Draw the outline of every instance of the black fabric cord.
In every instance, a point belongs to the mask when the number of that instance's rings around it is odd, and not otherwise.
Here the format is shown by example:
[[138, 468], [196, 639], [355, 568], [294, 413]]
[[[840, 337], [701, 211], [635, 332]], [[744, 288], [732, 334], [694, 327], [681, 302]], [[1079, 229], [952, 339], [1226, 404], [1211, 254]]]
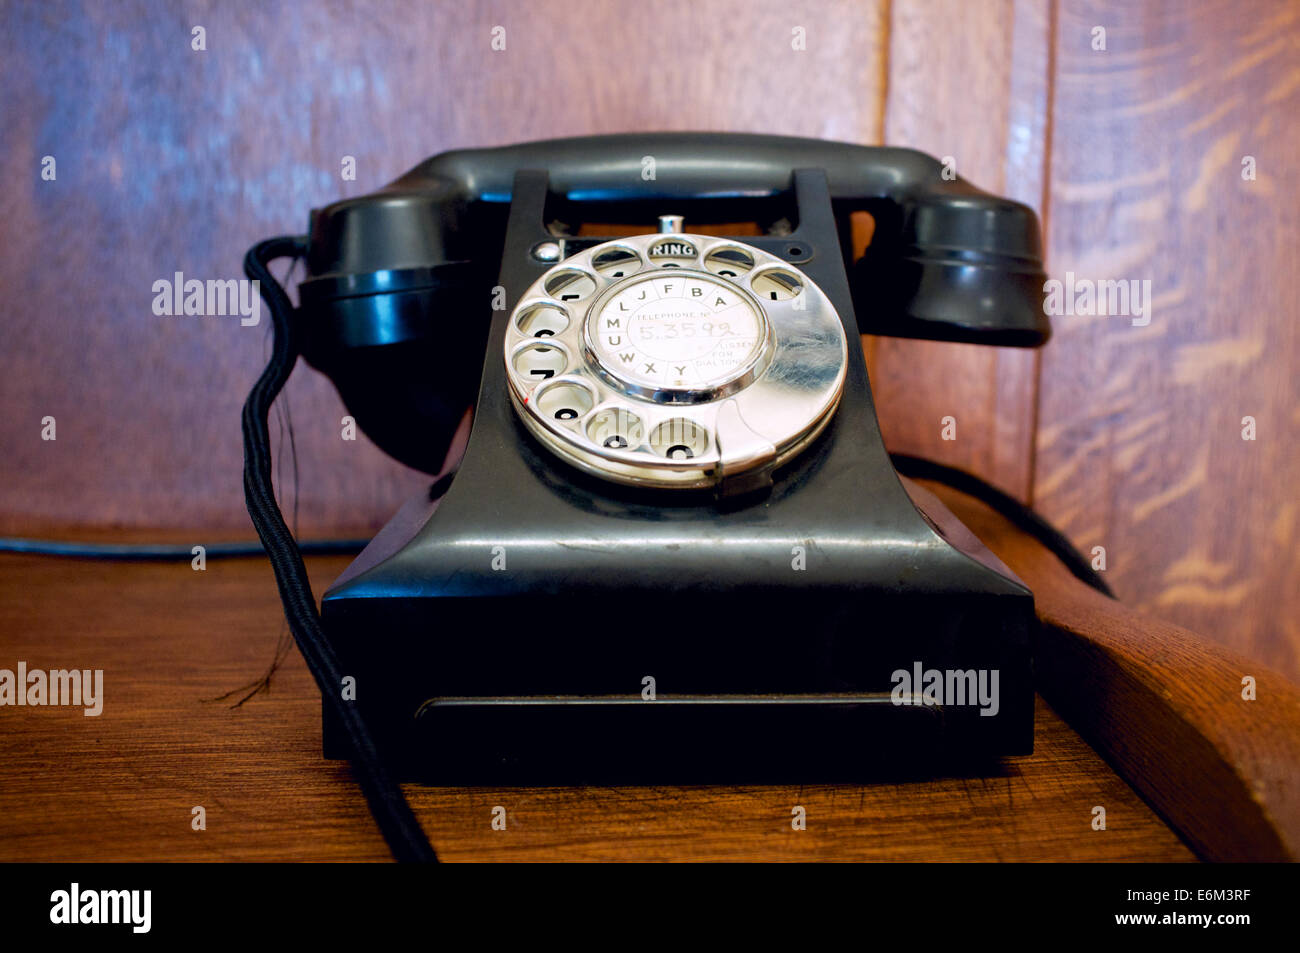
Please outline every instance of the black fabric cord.
[[[190, 561], [194, 556], [192, 544], [150, 543], [101, 543], [18, 537], [0, 537], [0, 552], [46, 555], [98, 560], [147, 561]], [[340, 539], [300, 541], [298, 547], [303, 555], [356, 555], [370, 542], [364, 539]], [[203, 543], [205, 559], [265, 556], [266, 550], [260, 542]]]
[[962, 470], [926, 459], [904, 454], [895, 453], [890, 455], [896, 470], [907, 477], [940, 482], [982, 501], [1020, 528], [1036, 538], [1057, 557], [1074, 576], [1112, 599], [1117, 598], [1109, 586], [1063, 533], [1054, 527], [1029, 507], [983, 480]]
[[[1042, 543], [1079, 579], [1115, 599], [1107, 585], [1061, 532], [1018, 501], [972, 474], [922, 458], [894, 453], [891, 458], [896, 468], [904, 475], [946, 484], [986, 503]], [[146, 543], [92, 543], [18, 537], [0, 537], [0, 552], [22, 553], [92, 559], [149, 561], [189, 560], [193, 557], [190, 544]], [[339, 538], [301, 541], [297, 545], [302, 555], [357, 555], [370, 540]], [[211, 558], [233, 558], [265, 555], [266, 551], [261, 542], [245, 543], [205, 543], [206, 557]], [[438, 499], [450, 483], [450, 474], [430, 487], [429, 499]]]
[[274, 495], [268, 421], [269, 411], [296, 364], [299, 353], [292, 331], [293, 305], [267, 266], [277, 258], [302, 256], [306, 249], [305, 238], [279, 237], [261, 242], [248, 251], [244, 264], [245, 275], [260, 283], [261, 294], [271, 313], [274, 335], [271, 359], [248, 396], [242, 415], [245, 497], [250, 516], [272, 565], [290, 629], [324, 699], [350, 741], [352, 767], [395, 860], [406, 862], [437, 862], [436, 855], [397, 783], [385, 769], [366, 724], [354, 706], [342, 700], [341, 689], [344, 673], [326, 638], [299, 548], [285, 522]]

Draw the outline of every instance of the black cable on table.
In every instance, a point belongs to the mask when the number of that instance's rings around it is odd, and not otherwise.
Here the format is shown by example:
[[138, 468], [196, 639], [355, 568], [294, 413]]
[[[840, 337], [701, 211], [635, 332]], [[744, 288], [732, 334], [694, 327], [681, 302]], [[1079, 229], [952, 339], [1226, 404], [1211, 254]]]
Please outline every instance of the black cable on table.
[[984, 502], [1019, 528], [1035, 538], [1054, 554], [1074, 576], [1112, 599], [1116, 598], [1108, 584], [1062, 532], [1026, 505], [978, 477], [957, 468], [919, 457], [894, 452], [890, 456], [896, 470], [904, 476], [942, 483]]
[[[176, 544], [160, 543], [101, 543], [18, 537], [0, 537], [0, 552], [55, 556], [101, 560], [171, 561], [175, 560], [188, 561], [194, 557], [194, 545], [203, 545], [205, 558], [240, 558], [267, 555], [261, 541], [244, 542]], [[356, 555], [368, 544], [369, 540], [341, 538], [303, 541], [297, 544], [303, 555]]]
[[293, 307], [285, 292], [268, 269], [269, 262], [282, 257], [299, 257], [305, 253], [306, 243], [302, 237], [278, 237], [258, 243], [248, 253], [243, 267], [248, 278], [257, 280], [272, 317], [274, 334], [271, 358], [249, 395], [243, 409], [244, 481], [247, 508], [274, 570], [289, 627], [327, 705], [348, 737], [353, 768], [373, 815], [397, 861], [434, 862], [438, 859], [399, 786], [386, 769], [368, 728], [355, 706], [344, 701], [341, 692], [343, 673], [338, 659], [325, 637], [300, 550], [284, 520], [274, 495], [268, 421], [269, 411], [293, 369], [299, 355], [292, 328]]

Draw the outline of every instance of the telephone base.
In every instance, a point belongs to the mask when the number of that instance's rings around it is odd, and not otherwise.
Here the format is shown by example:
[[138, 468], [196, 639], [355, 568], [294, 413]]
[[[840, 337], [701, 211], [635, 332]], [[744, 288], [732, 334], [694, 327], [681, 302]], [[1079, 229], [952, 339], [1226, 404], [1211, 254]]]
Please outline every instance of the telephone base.
[[[798, 455], [770, 454], [772, 468], [741, 502], [698, 489], [631, 486], [594, 475], [521, 420], [504, 355], [563, 349], [514, 339], [519, 322], [503, 310], [492, 319], [470, 437], [459, 469], [442, 499], [410, 502], [325, 595], [321, 610], [327, 636], [356, 687], [355, 699], [383, 754], [399, 776], [451, 783], [571, 783], [608, 779], [724, 781], [859, 776], [908, 759], [939, 767], [944, 758], [1026, 755], [1033, 745], [1032, 640], [1037, 627], [1031, 592], [935, 499], [894, 473], [875, 415], [826, 171], [798, 167], [788, 178], [795, 230], [743, 238], [748, 254], [798, 260], [799, 274], [825, 297], [818, 306], [841, 323], [843, 385], [836, 411], [800, 431]], [[553, 241], [547, 208], [552, 192], [546, 171], [521, 169], [514, 177], [499, 283], [510, 302], [520, 302], [551, 267], [531, 251]], [[796, 395], [823, 365], [812, 359], [786, 364], [773, 378], [781, 394]], [[811, 349], [821, 333], [791, 309], [780, 318], [792, 335], [781, 347]], [[348, 754], [327, 717], [324, 736], [328, 756]], [[790, 401], [773, 399], [759, 412], [780, 415]], [[699, 431], [681, 427], [682, 451]], [[443, 356], [422, 374], [455, 365]]]
[[[1032, 752], [1034, 699], [1031, 652], [1037, 622], [1029, 593], [935, 498], [908, 484], [918, 509], [949, 545], [928, 551], [910, 584], [871, 579], [881, 556], [870, 546], [850, 546], [829, 558], [849, 560], [845, 576], [818, 584], [801, 571], [776, 574], [761, 553], [792, 548], [760, 538], [781, 528], [746, 523], [751, 542], [732, 553], [726, 588], [686, 586], [683, 578], [656, 580], [653, 564], [611, 574], [598, 564], [622, 565], [663, 548], [651, 526], [630, 537], [622, 520], [586, 514], [620, 535], [604, 542], [593, 528], [580, 549], [552, 542], [536, 560], [549, 584], [512, 563], [509, 572], [451, 573], [438, 558], [483, 548], [481, 518], [471, 519], [462, 533], [445, 503], [412, 500], [324, 598], [325, 629], [356, 687], [356, 698], [392, 771], [404, 779], [449, 784], [720, 783], [866, 779], [894, 770], [937, 775], [961, 765]], [[327, 757], [347, 758], [347, 746], [325, 708], [324, 740]], [[523, 516], [501, 510], [502, 522], [487, 531], [522, 530]], [[662, 573], [690, 565], [691, 550], [683, 546]], [[563, 521], [573, 530], [583, 529], [578, 513]], [[852, 519], [844, 516], [838, 530], [851, 536]], [[744, 512], [709, 519], [746, 520]], [[671, 520], [657, 532], [675, 536]]]

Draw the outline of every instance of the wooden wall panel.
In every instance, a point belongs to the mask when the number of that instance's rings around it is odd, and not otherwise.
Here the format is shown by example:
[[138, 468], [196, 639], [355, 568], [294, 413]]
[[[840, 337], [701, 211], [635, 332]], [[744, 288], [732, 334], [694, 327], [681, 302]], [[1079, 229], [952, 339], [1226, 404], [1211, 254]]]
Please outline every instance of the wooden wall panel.
[[[956, 173], [988, 191], [1008, 195], [1041, 211], [1045, 172], [1051, 14], [1047, 2], [896, 0], [891, 6], [889, 80], [884, 121], [887, 144], [909, 146], [955, 160]], [[938, 459], [982, 475], [1024, 501], [1031, 497], [1037, 354], [1029, 350], [881, 338], [869, 346], [869, 371], [885, 438], [890, 449]], [[941, 420], [949, 415], [956, 419], [956, 440], [943, 440]]]
[[[1134, 3], [1031, 0], [845, 0], [809, 4], [696, 2], [451, 3], [224, 5], [130, 1], [117, 4], [6, 4], [0, 42], [4, 251], [0, 258], [0, 533], [249, 534], [240, 487], [239, 406], [266, 353], [265, 328], [241, 328], [234, 319], [154, 317], [152, 283], [179, 271], [196, 278], [238, 277], [243, 250], [259, 237], [304, 227], [308, 208], [376, 188], [434, 151], [552, 136], [653, 129], [762, 131], [906, 145], [953, 157], [962, 176], [1039, 208], [1048, 228], [1050, 272], [1060, 277], [1152, 279], [1156, 311], [1145, 329], [1120, 318], [1061, 317], [1042, 360], [1032, 352], [868, 338], [870, 368], [887, 443], [969, 468], [1039, 506], [1083, 547], [1106, 546], [1111, 580], [1127, 600], [1297, 675], [1300, 671], [1297, 463], [1297, 205], [1300, 12], [1295, 2]], [[301, 472], [299, 511], [304, 536], [368, 531], [380, 524], [421, 481], [366, 443], [339, 440], [341, 405], [326, 380], [301, 370], [288, 388]], [[958, 418], [958, 440], [940, 440], [940, 417]], [[507, 51], [488, 49], [492, 26], [507, 27]], [[1241, 417], [1256, 417], [1259, 440], [1240, 441]], [[58, 440], [39, 439], [44, 415], [57, 417]], [[357, 181], [340, 179], [342, 156], [357, 157]], [[193, 25], [207, 28], [207, 51], [189, 48]], [[58, 179], [41, 181], [41, 158], [57, 158]], [[1257, 178], [1241, 180], [1241, 156], [1256, 157]], [[1107, 28], [1107, 50], [1091, 50], [1093, 26]], [[791, 50], [793, 28], [806, 29], [807, 51]]]
[[[0, 216], [8, 226], [0, 270], [0, 327], [2, 331], [0, 533], [84, 533], [92, 529], [193, 527], [250, 534], [242, 500], [239, 408], [264, 359], [267, 332], [227, 318], [155, 317], [151, 283], [179, 271], [192, 278], [239, 278], [243, 252], [257, 238], [305, 228], [309, 208], [381, 186], [426, 156], [446, 149], [579, 134], [682, 129], [772, 132], [873, 143], [881, 138], [885, 25], [879, 2], [790, 3], [683, 0], [645, 4], [597, 2], [464, 4], [459, 2], [222, 4], [135, 1], [111, 4], [37, 3], [6, 5], [0, 39], [0, 100], [7, 127], [0, 145]], [[301, 467], [300, 523], [304, 535], [373, 529], [389, 516], [420, 481], [366, 442], [340, 440], [341, 404], [326, 381], [302, 368], [287, 388]], [[57, 157], [57, 180], [42, 182], [39, 163], [45, 154]], [[207, 51], [191, 51], [191, 27], [205, 26]], [[344, 155], [357, 158], [357, 181], [340, 180]], [[57, 441], [40, 440], [42, 416], [57, 420]], [[506, 26], [506, 51], [489, 49], [494, 25]], [[793, 28], [804, 28], [807, 50], [792, 50]]]
[[[1105, 546], [1108, 577], [1123, 599], [1300, 678], [1300, 553], [1296, 546], [1300, 501], [1299, 306], [1300, 205], [1294, 187], [1300, 176], [1300, 5], [1293, 2], [1064, 3], [1059, 17], [1051, 157], [1050, 271], [1060, 278], [1151, 280], [1153, 303], [1149, 326], [1134, 327], [1130, 316], [1057, 318], [1057, 338], [1043, 354], [1036, 503], [1082, 547]], [[1256, 419], [1258, 439], [1241, 439], [1246, 415]], [[1106, 51], [1091, 48], [1096, 25], [1106, 28]], [[1256, 179], [1242, 180], [1244, 156], [1256, 159]]]

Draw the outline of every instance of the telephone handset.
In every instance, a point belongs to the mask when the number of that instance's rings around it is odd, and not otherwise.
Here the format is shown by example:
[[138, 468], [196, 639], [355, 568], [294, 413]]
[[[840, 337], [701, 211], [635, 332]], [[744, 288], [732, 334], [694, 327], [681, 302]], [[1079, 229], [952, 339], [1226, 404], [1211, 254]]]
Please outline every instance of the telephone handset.
[[[464, 408], [474, 402], [481, 381], [477, 361], [447, 357], [480, 353], [485, 332], [484, 302], [496, 280], [518, 172], [546, 171], [548, 189], [537, 215], [560, 232], [565, 222], [654, 223], [659, 215], [685, 213], [692, 222], [758, 222], [767, 241], [753, 243], [798, 266], [801, 258], [787, 254], [800, 215], [793, 182], [794, 170], [819, 170], [835, 220], [816, 225], [834, 245], [816, 251], [845, 261], [856, 332], [1010, 346], [1039, 346], [1051, 332], [1042, 305], [1044, 276], [1038, 220], [1029, 207], [981, 191], [960, 178], [948, 178], [938, 160], [913, 150], [745, 134], [672, 133], [574, 138], [438, 154], [373, 194], [345, 200], [312, 212], [307, 253], [308, 279], [301, 284], [303, 356], [333, 379], [353, 414], [380, 448], [405, 463], [433, 473], [439, 470]], [[862, 258], [851, 262], [850, 214], [866, 211], [875, 223], [871, 242]], [[544, 227], [537, 242], [574, 251], [597, 242], [557, 236]], [[550, 262], [531, 257], [532, 248], [518, 249], [540, 268]]]
[[[930, 495], [896, 475], [878, 433], [858, 332], [1032, 347], [1048, 339], [1037, 219], [1029, 208], [944, 177], [939, 162], [914, 151], [752, 135], [658, 134], [559, 140], [434, 156], [386, 188], [312, 212], [300, 302], [288, 325], [297, 348], [334, 381], [351, 413], [381, 448], [409, 465], [438, 474], [467, 408], [474, 424], [453, 475], [405, 506], [322, 599], [328, 649], [359, 685], [356, 702], [384, 760], [403, 776], [459, 781], [849, 776], [935, 756], [1020, 754], [1032, 749], [1031, 637], [1036, 625], [1030, 591]], [[352, 713], [325, 698], [325, 748], [345, 757], [357, 746]], [[875, 230], [866, 254], [853, 261], [849, 215], [869, 211]], [[752, 222], [747, 230], [694, 224]]]

